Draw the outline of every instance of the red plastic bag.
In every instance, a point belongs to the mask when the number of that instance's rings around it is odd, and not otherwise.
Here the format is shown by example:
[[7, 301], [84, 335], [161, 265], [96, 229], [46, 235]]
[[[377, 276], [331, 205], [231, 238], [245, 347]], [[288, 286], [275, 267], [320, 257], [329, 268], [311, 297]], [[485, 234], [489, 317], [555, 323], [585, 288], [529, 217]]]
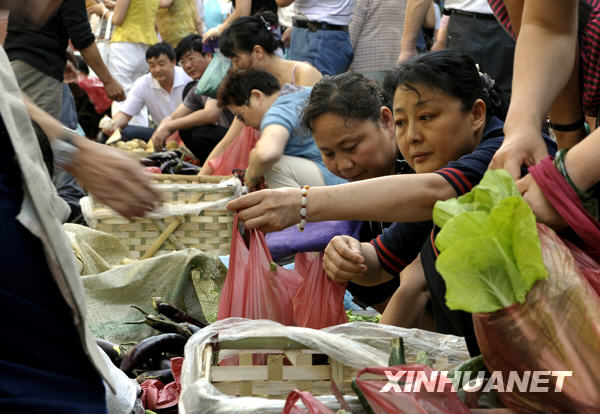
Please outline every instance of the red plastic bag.
[[295, 261], [295, 269], [303, 278], [303, 282], [292, 299], [295, 319], [298, 326], [319, 329], [334, 325], [342, 324], [348, 321], [343, 302], [346, 288], [346, 284], [336, 283], [328, 277], [323, 269], [323, 253], [304, 252], [296, 254]]
[[[524, 304], [517, 304], [490, 314], [474, 314], [473, 318], [476, 337], [486, 365], [490, 371], [501, 371], [505, 384], [512, 370], [522, 378], [526, 371], [548, 371], [541, 377], [549, 382], [540, 384], [549, 392], [537, 392], [528, 387], [522, 390], [514, 385], [511, 392], [498, 392], [500, 399], [509, 407], [521, 412], [557, 413], [562, 412], [597, 413], [600, 406], [600, 318], [600, 298], [585, 277], [597, 275], [600, 267], [596, 262], [591, 270], [580, 269], [571, 251], [551, 229], [542, 224], [538, 224], [543, 259], [549, 274], [547, 278], [536, 283], [530, 291]], [[572, 376], [565, 376], [559, 392], [558, 375], [550, 375], [550, 371], [571, 371]], [[575, 246], [571, 246], [575, 254], [591, 265], [591, 259]]]
[[[356, 384], [371, 407], [375, 414], [405, 413], [434, 414], [466, 414], [472, 412], [458, 398], [452, 387], [451, 381], [440, 374], [436, 377], [431, 368], [424, 365], [404, 365], [389, 367], [369, 367], [359, 370], [356, 377]], [[360, 376], [366, 373], [375, 374], [386, 378], [386, 371], [390, 372], [393, 376], [398, 378], [398, 389], [390, 388], [387, 382], [368, 380], [361, 380]], [[399, 372], [405, 372], [402, 376]]]
[[102, 114], [111, 107], [112, 101], [107, 95], [102, 81], [98, 77], [78, 76], [77, 83], [80, 88], [86, 92], [95, 109], [98, 114]]
[[[334, 412], [318, 400], [309, 392], [305, 391], [294, 390], [289, 393], [283, 409], [282, 414], [305, 414], [308, 412], [308, 414], [334, 414]], [[301, 399], [308, 411], [307, 411], [295, 405], [299, 398]]]
[[548, 200], [579, 237], [583, 242], [581, 247], [588, 253], [585, 254], [569, 241], [563, 240], [573, 255], [580, 270], [600, 297], [600, 269], [598, 265], [600, 258], [600, 223], [586, 211], [574, 190], [566, 180], [554, 166], [549, 156], [537, 165], [529, 169], [532, 176]]
[[242, 131], [220, 156], [208, 161], [209, 165], [213, 171], [212, 175], [231, 175], [233, 170], [236, 169], [244, 170], [248, 167], [250, 151], [254, 148], [258, 139], [260, 136], [260, 132], [253, 128], [246, 126]]
[[579, 237], [581, 246], [588, 254], [570, 242], [564, 242], [547, 226], [538, 223], [538, 229], [544, 262], [549, 277], [536, 283], [530, 291], [524, 304], [517, 304], [494, 313], [473, 315], [476, 336], [486, 365], [491, 371], [502, 371], [502, 378], [508, 378], [509, 372], [514, 371], [522, 375], [526, 371], [571, 371], [572, 375], [563, 377], [561, 392], [557, 392], [558, 375], [544, 375], [542, 388], [547, 387], [548, 392], [536, 392], [528, 388], [521, 390], [515, 387], [509, 392], [498, 392], [499, 397], [506, 405], [520, 412], [533, 412], [556, 413], [563, 412], [596, 413], [600, 404], [600, 281], [600, 224], [585, 211], [576, 194], [548, 157], [528, 170], [548, 200]]
[[272, 260], [263, 233], [257, 230], [250, 230], [248, 249], [237, 227], [238, 219], [237, 214], [234, 220], [234, 228], [232, 238], [229, 269], [219, 302], [218, 313], [218, 320], [230, 317], [241, 317], [251, 319], [269, 319], [290, 326], [295, 325], [292, 298], [303, 281], [302, 277], [295, 272], [276, 265]]
[[183, 357], [177, 357], [170, 360], [172, 373], [173, 371], [174, 381], [165, 385], [160, 380], [146, 380], [140, 384], [142, 390], [141, 401], [145, 409], [153, 410], [162, 409], [175, 406], [178, 404], [179, 398], [181, 391], [181, 384], [180, 379], [182, 366], [184, 359]]
[[583, 243], [580, 247], [593, 258], [597, 261], [600, 261], [600, 223], [596, 220], [586, 211], [574, 190], [562, 175], [555, 167], [550, 157], [547, 157], [537, 165], [529, 168], [529, 171], [546, 198], [553, 206], [562, 217], [581, 239]]

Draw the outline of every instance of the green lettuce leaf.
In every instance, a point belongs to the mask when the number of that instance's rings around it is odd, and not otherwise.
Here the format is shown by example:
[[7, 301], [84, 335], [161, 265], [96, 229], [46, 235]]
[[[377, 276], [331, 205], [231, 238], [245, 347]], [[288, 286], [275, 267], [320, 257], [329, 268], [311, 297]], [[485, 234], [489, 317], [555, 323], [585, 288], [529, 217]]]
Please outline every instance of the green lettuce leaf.
[[524, 303], [527, 294], [535, 282], [546, 277], [547, 273], [543, 263], [535, 218], [529, 206], [522, 198], [509, 174], [502, 170], [489, 170], [478, 185], [470, 192], [456, 199], [436, 203], [433, 216], [435, 223], [442, 228], [435, 241], [440, 253], [435, 266], [446, 282], [446, 302], [450, 309], [478, 313], [493, 312], [516, 303]]
[[502, 200], [509, 197], [514, 196], [520, 197], [520, 194], [516, 187], [512, 178], [506, 171], [500, 170], [503, 172], [491, 174], [486, 173], [480, 183], [469, 192], [460, 197], [438, 202], [433, 212], [433, 218], [435, 223], [440, 227], [444, 227], [448, 220], [463, 212], [469, 212], [480, 211], [488, 213], [493, 206]]

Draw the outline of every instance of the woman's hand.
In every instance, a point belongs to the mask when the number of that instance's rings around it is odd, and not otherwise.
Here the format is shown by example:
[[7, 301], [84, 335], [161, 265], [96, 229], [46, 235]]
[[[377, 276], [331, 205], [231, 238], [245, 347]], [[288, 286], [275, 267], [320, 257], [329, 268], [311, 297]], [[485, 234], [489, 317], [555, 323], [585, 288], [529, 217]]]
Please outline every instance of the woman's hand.
[[245, 223], [246, 228], [251, 229], [257, 228], [264, 232], [278, 231], [284, 229], [300, 222], [301, 197], [301, 190], [294, 188], [279, 188], [281, 189], [263, 190], [250, 193], [228, 203], [226, 209], [231, 210], [238, 211], [239, 215], [239, 219]]
[[562, 230], [568, 227], [567, 223], [563, 219], [545, 197], [543, 193], [531, 175], [529, 174], [516, 182], [518, 190], [522, 193], [525, 200], [532, 209], [536, 217], [536, 220], [549, 226], [555, 230]]
[[203, 34], [202, 39], [203, 42], [206, 42], [212, 39], [216, 39], [220, 37], [220, 32], [218, 26], [217, 27], [210, 29]]
[[365, 263], [365, 259], [362, 253], [360, 241], [350, 236], [344, 235], [340, 236], [336, 236], [330, 241], [325, 250], [323, 260], [323, 268], [329, 277], [335, 282], [344, 283], [360, 278], [367, 270]]
[[105, 5], [101, 2], [100, 2], [86, 8], [89, 16], [93, 14], [97, 15], [101, 17], [108, 11]]
[[521, 165], [532, 166], [536, 164], [548, 155], [547, 149], [539, 130], [531, 130], [521, 129], [517, 134], [507, 134], [501, 146], [495, 154], [490, 164], [490, 169], [506, 169], [516, 182], [521, 176]]

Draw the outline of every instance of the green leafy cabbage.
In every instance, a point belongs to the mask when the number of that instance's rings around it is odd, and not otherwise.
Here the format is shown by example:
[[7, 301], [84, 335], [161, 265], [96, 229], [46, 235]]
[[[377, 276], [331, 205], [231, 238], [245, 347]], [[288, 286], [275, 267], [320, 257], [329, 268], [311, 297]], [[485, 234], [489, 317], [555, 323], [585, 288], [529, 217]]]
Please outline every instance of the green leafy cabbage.
[[516, 303], [523, 303], [527, 294], [535, 282], [547, 276], [547, 271], [543, 263], [534, 214], [517, 189], [510, 175], [505, 170], [491, 170], [486, 172], [480, 183], [470, 192], [458, 198], [437, 202], [433, 212], [433, 220], [441, 229], [435, 241], [440, 253], [435, 266], [446, 282], [446, 303], [451, 310], [462, 310], [472, 313], [488, 313], [496, 311]]

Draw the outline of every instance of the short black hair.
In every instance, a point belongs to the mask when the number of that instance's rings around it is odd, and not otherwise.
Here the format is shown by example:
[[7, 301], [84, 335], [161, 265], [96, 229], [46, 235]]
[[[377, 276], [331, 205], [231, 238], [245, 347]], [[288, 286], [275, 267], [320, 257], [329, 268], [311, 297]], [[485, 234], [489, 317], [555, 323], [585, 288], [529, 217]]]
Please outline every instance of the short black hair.
[[166, 55], [170, 61], [176, 61], [176, 55], [174, 50], [172, 46], [168, 43], [163, 41], [155, 44], [149, 47], [146, 52], [146, 60], [149, 60], [151, 58], [158, 58], [162, 54]]
[[275, 30], [278, 26], [277, 15], [270, 11], [264, 11], [251, 16], [241, 17], [237, 19], [223, 32], [219, 38], [219, 48], [222, 54], [229, 58], [234, 58], [237, 52], [251, 53], [255, 45], [261, 46], [267, 54], [272, 55], [282, 45], [275, 34]]
[[307, 104], [302, 113], [302, 122], [304, 126], [312, 130], [312, 122], [318, 117], [326, 113], [330, 113], [341, 116], [345, 122], [349, 120], [371, 120], [375, 122], [379, 120], [381, 107], [385, 106], [391, 110], [391, 100], [388, 94], [381, 90], [375, 82], [356, 72], [346, 72], [341, 74], [332, 76], [325, 76], [313, 87]]
[[235, 69], [231, 68], [227, 73], [220, 86], [218, 92], [218, 104], [220, 108], [229, 105], [241, 106], [247, 104], [252, 90], [256, 89], [269, 96], [277, 92], [281, 89], [280, 83], [275, 76], [265, 70], [252, 68], [244, 69]]
[[438, 51], [430, 52], [417, 56], [405, 61], [397, 68], [387, 75], [383, 86], [392, 97], [396, 90], [400, 86], [416, 91], [415, 85], [424, 85], [441, 91], [460, 100], [464, 111], [470, 110], [477, 99], [482, 99], [486, 105], [486, 119], [495, 116], [504, 121], [508, 108], [508, 101], [503, 93], [495, 84], [494, 80], [486, 74], [481, 73], [471, 57], [458, 51], [449, 49]]
[[195, 34], [190, 34], [179, 41], [175, 49], [176, 57], [178, 61], [181, 60], [184, 54], [191, 51], [195, 51], [201, 53], [204, 57], [205, 53], [203, 51], [202, 36]]

